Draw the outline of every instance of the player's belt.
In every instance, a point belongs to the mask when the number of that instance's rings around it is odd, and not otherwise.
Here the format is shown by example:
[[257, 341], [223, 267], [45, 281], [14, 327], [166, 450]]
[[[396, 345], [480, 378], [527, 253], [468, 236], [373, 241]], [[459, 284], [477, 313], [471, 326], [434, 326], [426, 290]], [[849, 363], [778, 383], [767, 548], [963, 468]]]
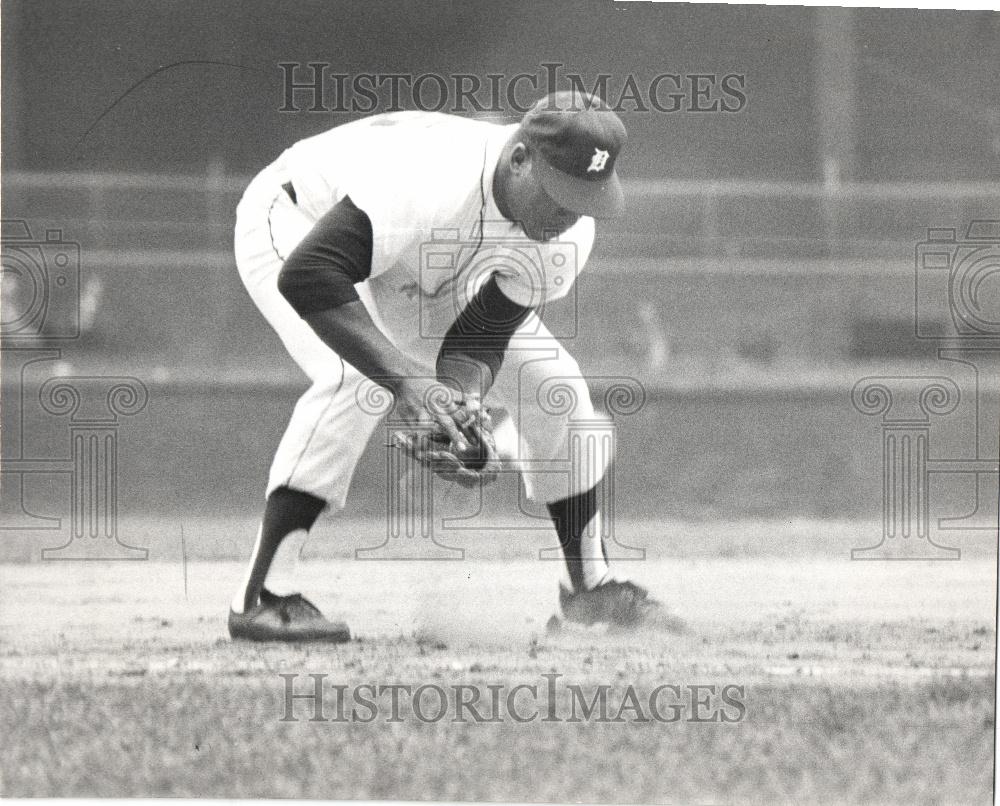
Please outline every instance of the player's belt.
[[282, 188], [286, 193], [294, 204], [297, 204], [297, 196], [293, 185], [291, 182], [287, 182], [282, 185]]

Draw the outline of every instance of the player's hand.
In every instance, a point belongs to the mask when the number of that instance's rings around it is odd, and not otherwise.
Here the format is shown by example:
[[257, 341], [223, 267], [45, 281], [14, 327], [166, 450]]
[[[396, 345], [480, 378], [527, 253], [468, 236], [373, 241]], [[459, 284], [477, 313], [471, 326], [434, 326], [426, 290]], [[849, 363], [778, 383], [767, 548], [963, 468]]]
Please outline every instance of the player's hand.
[[464, 417], [461, 404], [462, 398], [461, 393], [454, 389], [432, 379], [419, 378], [417, 379], [406, 379], [400, 383], [395, 392], [396, 402], [393, 417], [405, 426], [412, 427], [415, 433], [430, 431], [430, 426], [435, 426], [450, 443], [466, 448], [468, 444], [460, 429], [460, 424]]
[[492, 432], [492, 421], [489, 414], [476, 396], [461, 397], [450, 389], [444, 392], [439, 387], [428, 391], [433, 398], [425, 407], [434, 420], [429, 428], [426, 421], [420, 421], [421, 426], [414, 433], [398, 432], [393, 436], [396, 444], [421, 465], [431, 468], [438, 476], [467, 488], [479, 487], [496, 479], [501, 466]]

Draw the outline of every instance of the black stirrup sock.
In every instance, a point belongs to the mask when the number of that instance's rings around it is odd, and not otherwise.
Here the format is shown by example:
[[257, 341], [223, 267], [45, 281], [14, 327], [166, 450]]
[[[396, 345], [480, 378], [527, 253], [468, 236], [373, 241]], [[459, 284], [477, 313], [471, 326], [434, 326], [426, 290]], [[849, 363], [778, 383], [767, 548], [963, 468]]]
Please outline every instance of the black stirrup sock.
[[581, 591], [585, 589], [582, 551], [583, 535], [587, 526], [598, 511], [600, 481], [593, 488], [573, 496], [548, 504], [547, 508], [556, 528], [574, 591]]
[[244, 595], [244, 613], [256, 606], [267, 575], [279, 545], [292, 532], [302, 529], [309, 531], [326, 505], [325, 501], [311, 494], [280, 486], [268, 496], [263, 517], [260, 536], [252, 562], [248, 583]]

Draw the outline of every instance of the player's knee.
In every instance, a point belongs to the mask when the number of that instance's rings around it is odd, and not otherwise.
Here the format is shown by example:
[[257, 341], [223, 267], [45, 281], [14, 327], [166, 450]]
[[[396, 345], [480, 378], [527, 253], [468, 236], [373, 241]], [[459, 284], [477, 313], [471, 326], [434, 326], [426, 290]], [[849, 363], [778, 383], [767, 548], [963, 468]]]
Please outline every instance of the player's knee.
[[589, 384], [581, 369], [579, 363], [567, 352], [563, 350], [557, 362], [557, 372], [556, 376], [573, 389], [579, 399], [578, 406], [584, 406], [592, 413]]
[[569, 379], [583, 379], [582, 371], [577, 361], [565, 348], [559, 350], [558, 358], [553, 359], [548, 369], [552, 375]]
[[568, 419], [592, 419], [595, 414], [588, 384], [575, 360], [570, 358], [559, 362], [557, 367], [538, 384], [536, 398], [537, 405], [547, 414]]

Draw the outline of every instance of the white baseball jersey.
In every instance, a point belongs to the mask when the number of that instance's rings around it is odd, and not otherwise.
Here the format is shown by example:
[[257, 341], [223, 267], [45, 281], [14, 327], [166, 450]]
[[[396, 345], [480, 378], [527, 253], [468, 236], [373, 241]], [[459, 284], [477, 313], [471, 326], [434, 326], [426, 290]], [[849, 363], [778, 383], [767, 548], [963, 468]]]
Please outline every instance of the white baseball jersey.
[[591, 252], [594, 236], [594, 220], [584, 217], [554, 241], [542, 243], [528, 240], [519, 226], [503, 218], [492, 196], [493, 175], [501, 150], [518, 125], [505, 126], [438, 113], [404, 112], [385, 114], [343, 125], [294, 144], [275, 163], [294, 186], [297, 207], [315, 222], [346, 195], [370, 217], [373, 234], [372, 266], [368, 282], [379, 323], [402, 349], [445, 332], [488, 273], [496, 273], [499, 287], [512, 301], [537, 309], [567, 294]]

